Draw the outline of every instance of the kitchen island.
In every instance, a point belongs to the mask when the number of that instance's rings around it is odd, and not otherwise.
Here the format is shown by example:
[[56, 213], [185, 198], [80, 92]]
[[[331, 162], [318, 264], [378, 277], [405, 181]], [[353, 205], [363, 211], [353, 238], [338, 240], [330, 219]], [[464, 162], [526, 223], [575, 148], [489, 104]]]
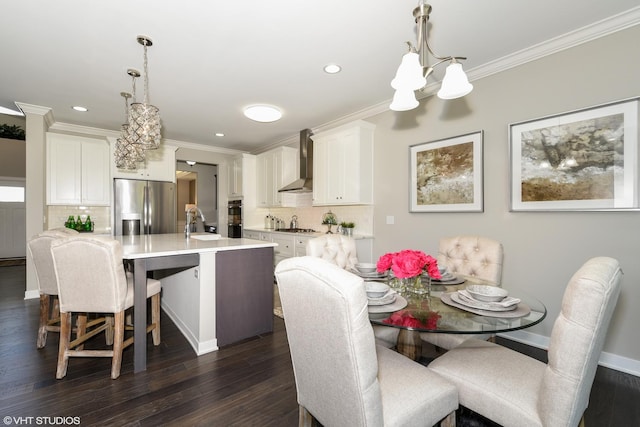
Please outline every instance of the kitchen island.
[[162, 308], [186, 337], [198, 355], [217, 350], [221, 346], [264, 333], [271, 332], [273, 327], [273, 251], [276, 243], [243, 238], [231, 239], [222, 237], [214, 240], [214, 235], [195, 234], [187, 240], [183, 233], [135, 236], [114, 236], [122, 243], [123, 259], [132, 262], [135, 286], [134, 299], [134, 373], [146, 370], [146, 323], [147, 315], [146, 280], [148, 272], [152, 272], [162, 283]]

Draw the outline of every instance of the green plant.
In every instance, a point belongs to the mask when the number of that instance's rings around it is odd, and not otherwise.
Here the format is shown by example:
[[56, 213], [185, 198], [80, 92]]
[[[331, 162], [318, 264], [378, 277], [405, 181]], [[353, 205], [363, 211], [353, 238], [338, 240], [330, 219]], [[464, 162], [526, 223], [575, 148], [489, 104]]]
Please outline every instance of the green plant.
[[330, 211], [323, 215], [322, 224], [325, 225], [337, 225], [337, 220], [334, 214]]
[[342, 228], [355, 228], [355, 223], [353, 222], [341, 222], [341, 224], [340, 224]]
[[14, 125], [0, 124], [0, 138], [23, 140], [27, 139], [26, 138], [25, 132], [20, 126]]

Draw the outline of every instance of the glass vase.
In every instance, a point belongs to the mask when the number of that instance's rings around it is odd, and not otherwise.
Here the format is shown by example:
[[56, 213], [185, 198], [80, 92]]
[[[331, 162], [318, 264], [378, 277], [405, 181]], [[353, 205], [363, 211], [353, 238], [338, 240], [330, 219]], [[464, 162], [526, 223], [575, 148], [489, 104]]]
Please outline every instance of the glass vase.
[[420, 296], [425, 297], [430, 296], [431, 292], [431, 277], [425, 274], [424, 276], [418, 276], [410, 279], [407, 287], [407, 291]]

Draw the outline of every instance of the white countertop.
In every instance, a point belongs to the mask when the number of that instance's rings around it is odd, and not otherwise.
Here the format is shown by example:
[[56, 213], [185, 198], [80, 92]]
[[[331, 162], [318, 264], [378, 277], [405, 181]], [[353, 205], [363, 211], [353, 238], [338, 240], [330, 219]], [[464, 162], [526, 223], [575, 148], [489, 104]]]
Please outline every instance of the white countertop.
[[137, 236], [114, 236], [115, 239], [121, 242], [123, 249], [123, 255], [124, 259], [146, 258], [157, 256], [163, 256], [222, 251], [247, 249], [256, 248], [275, 247], [278, 243], [265, 242], [257, 240], [242, 238], [228, 238], [222, 237], [218, 240], [197, 240], [192, 238], [186, 239], [183, 233], [175, 233], [173, 234], [157, 234]]
[[[318, 237], [326, 234], [326, 231], [317, 230], [314, 232], [293, 232], [277, 231], [274, 229], [267, 229], [263, 228], [259, 227], [245, 227], [245, 230], [249, 231], [264, 232], [272, 233], [276, 234], [293, 235], [312, 237]], [[371, 239], [374, 237], [370, 235], [353, 234], [352, 238], [357, 240], [360, 239]], [[334, 231], [333, 234], [339, 234]]]

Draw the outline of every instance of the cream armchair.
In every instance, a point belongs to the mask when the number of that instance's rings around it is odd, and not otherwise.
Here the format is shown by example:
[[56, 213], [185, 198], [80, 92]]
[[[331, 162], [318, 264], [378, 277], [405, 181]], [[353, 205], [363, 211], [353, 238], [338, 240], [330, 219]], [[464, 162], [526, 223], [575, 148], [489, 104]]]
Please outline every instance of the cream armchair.
[[589, 401], [589, 396], [606, 333], [620, 292], [622, 273], [617, 260], [605, 256], [589, 259], [573, 276], [567, 286], [562, 300], [561, 309], [552, 330], [549, 344], [547, 364], [507, 348], [489, 342], [471, 339], [442, 355], [430, 364], [429, 368], [454, 382], [459, 390], [460, 404], [504, 426], [532, 427], [578, 426]]
[[367, 299], [362, 279], [323, 259], [306, 256], [286, 259], [278, 264], [275, 271], [279, 289], [294, 372], [300, 413], [299, 425], [311, 425], [314, 418], [324, 426], [432, 426], [444, 418], [455, 425], [455, 411], [458, 405], [456, 388], [421, 365], [387, 348], [375, 345], [367, 308]]
[[[503, 258], [503, 247], [500, 242], [486, 237], [478, 236], [464, 235], [462, 236], [448, 237], [440, 239], [437, 259], [439, 267], [446, 267], [453, 275], [484, 284], [495, 286], [501, 286]], [[421, 339], [441, 348], [450, 349], [455, 347], [470, 338], [483, 339], [490, 339], [494, 335], [487, 334], [475, 335], [431, 333], [420, 333]]]
[[[344, 269], [353, 269], [358, 262], [357, 254], [357, 250], [354, 239], [350, 237], [338, 234], [329, 234], [310, 239], [307, 243], [306, 248], [306, 255], [311, 256], [318, 257], [330, 262]], [[392, 348], [396, 346], [399, 331], [397, 328], [375, 325], [373, 330], [378, 344], [382, 345], [388, 348]]]

